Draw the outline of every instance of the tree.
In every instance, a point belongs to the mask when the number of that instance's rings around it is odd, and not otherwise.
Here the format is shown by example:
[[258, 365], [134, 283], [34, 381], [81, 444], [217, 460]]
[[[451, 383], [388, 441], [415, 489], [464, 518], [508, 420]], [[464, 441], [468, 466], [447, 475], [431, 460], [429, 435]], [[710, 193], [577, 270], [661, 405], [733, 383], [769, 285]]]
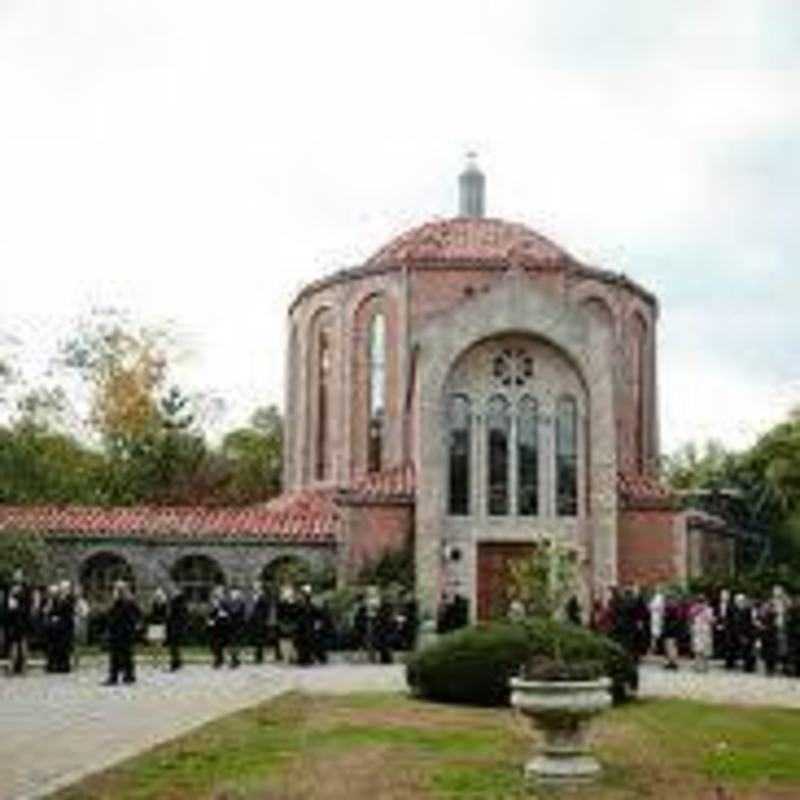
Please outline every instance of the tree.
[[4, 530], [0, 536], [0, 585], [7, 585], [11, 583], [14, 571], [20, 567], [23, 571], [27, 580], [32, 583], [42, 583], [48, 577], [49, 551], [42, 537], [35, 533], [10, 530]]
[[95, 311], [89, 319], [81, 322], [76, 333], [62, 345], [62, 363], [67, 367], [75, 370], [89, 387], [91, 392], [90, 424], [103, 439], [112, 442], [116, 439], [132, 440], [150, 433], [159, 423], [158, 393], [162, 387], [167, 373], [168, 355], [174, 343], [165, 329], [135, 325], [122, 313], [113, 309], [105, 312]]
[[510, 601], [519, 601], [528, 615], [549, 618], [554, 618], [562, 612], [569, 598], [574, 592], [577, 585], [577, 555], [569, 546], [558, 541], [544, 538], [540, 541], [530, 556], [513, 560], [508, 565], [509, 580], [508, 595]]
[[723, 488], [729, 485], [736, 468], [737, 455], [729, 451], [717, 440], [708, 440], [702, 448], [693, 443], [688, 443], [671, 455], [663, 459], [663, 473], [669, 485], [676, 489], [683, 490]]
[[228, 494], [234, 502], [249, 502], [267, 499], [280, 493], [282, 476], [282, 455], [283, 421], [278, 409], [275, 405], [257, 409], [251, 416], [249, 426], [233, 430], [224, 437], [220, 451], [230, 463], [231, 473], [228, 485]]

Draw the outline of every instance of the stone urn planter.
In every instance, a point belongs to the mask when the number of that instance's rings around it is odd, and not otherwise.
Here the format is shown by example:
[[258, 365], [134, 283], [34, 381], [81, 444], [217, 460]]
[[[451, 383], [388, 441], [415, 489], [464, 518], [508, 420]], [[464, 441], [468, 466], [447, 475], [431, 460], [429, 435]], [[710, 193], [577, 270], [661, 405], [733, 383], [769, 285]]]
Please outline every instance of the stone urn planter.
[[524, 678], [511, 678], [511, 704], [530, 720], [533, 726], [543, 732], [544, 745], [525, 766], [526, 777], [542, 782], [555, 783], [588, 782], [598, 777], [602, 769], [592, 754], [587, 741], [587, 732], [591, 720], [611, 705], [610, 680], [606, 677], [585, 681], [531, 680]]

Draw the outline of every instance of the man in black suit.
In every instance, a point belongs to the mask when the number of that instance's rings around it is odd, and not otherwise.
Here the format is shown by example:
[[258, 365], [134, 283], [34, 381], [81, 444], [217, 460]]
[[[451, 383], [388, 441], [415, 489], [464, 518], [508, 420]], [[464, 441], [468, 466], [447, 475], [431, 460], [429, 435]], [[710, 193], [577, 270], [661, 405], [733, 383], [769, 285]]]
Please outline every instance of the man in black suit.
[[253, 601], [249, 619], [250, 636], [254, 649], [254, 663], [262, 664], [264, 660], [264, 649], [267, 643], [267, 629], [270, 612], [270, 600], [263, 590], [260, 584], [256, 583], [253, 587]]
[[6, 634], [8, 641], [10, 657], [14, 674], [23, 674], [26, 665], [28, 652], [28, 640], [31, 632], [32, 616], [32, 592], [25, 579], [22, 570], [17, 569], [14, 574], [13, 581], [6, 600]]
[[117, 685], [121, 672], [123, 683], [131, 684], [135, 682], [134, 646], [142, 615], [139, 607], [133, 598], [126, 582], [118, 581], [114, 589], [114, 601], [108, 613], [109, 676], [104, 685]]
[[225, 599], [224, 604], [228, 618], [229, 632], [230, 668], [238, 668], [240, 664], [240, 649], [244, 635], [246, 619], [246, 607], [241, 592], [238, 588], [232, 588]]
[[169, 649], [170, 659], [170, 671], [178, 671], [182, 666], [182, 660], [181, 649], [188, 625], [188, 611], [185, 596], [181, 587], [177, 587], [170, 597], [167, 605], [166, 620], [166, 637], [165, 641]]

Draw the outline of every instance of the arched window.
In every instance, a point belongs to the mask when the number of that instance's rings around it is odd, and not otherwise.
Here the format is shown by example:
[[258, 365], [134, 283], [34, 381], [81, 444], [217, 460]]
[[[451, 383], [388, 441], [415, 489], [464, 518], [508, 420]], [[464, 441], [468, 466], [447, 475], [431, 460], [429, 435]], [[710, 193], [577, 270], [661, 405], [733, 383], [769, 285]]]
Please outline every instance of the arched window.
[[308, 562], [297, 556], [288, 555], [279, 557], [269, 562], [262, 571], [261, 576], [262, 583], [277, 591], [286, 585], [291, 585], [297, 588], [302, 584], [310, 582], [312, 576], [312, 572]]
[[462, 395], [454, 395], [449, 398], [447, 409], [447, 422], [449, 434], [449, 483], [448, 512], [453, 515], [469, 515], [471, 422], [471, 408], [469, 399]]
[[286, 414], [285, 421], [285, 434], [286, 438], [284, 449], [285, 456], [284, 473], [284, 480], [285, 488], [289, 489], [293, 488], [297, 479], [295, 472], [295, 462], [297, 427], [295, 417], [298, 400], [297, 378], [300, 368], [298, 353], [298, 332], [296, 323], [292, 323], [290, 330], [287, 366], [286, 370], [287, 382], [286, 408], [292, 410], [292, 414]]
[[219, 564], [212, 558], [202, 555], [187, 555], [176, 562], [171, 572], [172, 581], [182, 589], [188, 602], [209, 602], [212, 590], [217, 586], [225, 584], [225, 576]]
[[331, 362], [330, 333], [328, 327], [320, 327], [317, 333], [317, 357], [316, 361], [317, 371], [316, 454], [315, 469], [315, 478], [322, 481], [327, 477], [328, 455], [329, 405]]
[[497, 395], [489, 400], [487, 412], [488, 464], [488, 514], [493, 515], [507, 515], [509, 511], [509, 454], [510, 422], [509, 403], [504, 397]]
[[532, 516], [538, 514], [538, 413], [537, 400], [527, 395], [521, 398], [518, 407], [517, 430], [517, 472], [518, 514], [522, 516]]
[[81, 569], [80, 581], [84, 596], [91, 605], [105, 605], [111, 601], [114, 585], [119, 580], [125, 581], [133, 592], [135, 591], [134, 576], [131, 566], [123, 557], [112, 553], [99, 553], [86, 560]]
[[558, 401], [556, 423], [556, 444], [557, 512], [558, 516], [573, 516], [577, 514], [578, 482], [577, 459], [577, 405], [573, 396], [563, 397]]
[[369, 329], [368, 348], [369, 398], [367, 465], [368, 472], [381, 471], [385, 417], [386, 357], [386, 329], [385, 316], [381, 313], [376, 313], [372, 318]]
[[647, 340], [647, 325], [642, 315], [637, 312], [633, 315], [632, 326], [632, 332], [633, 362], [632, 366], [633, 378], [633, 401], [635, 418], [634, 437], [635, 458], [637, 471], [643, 472], [645, 463], [645, 412], [646, 372], [645, 367]]

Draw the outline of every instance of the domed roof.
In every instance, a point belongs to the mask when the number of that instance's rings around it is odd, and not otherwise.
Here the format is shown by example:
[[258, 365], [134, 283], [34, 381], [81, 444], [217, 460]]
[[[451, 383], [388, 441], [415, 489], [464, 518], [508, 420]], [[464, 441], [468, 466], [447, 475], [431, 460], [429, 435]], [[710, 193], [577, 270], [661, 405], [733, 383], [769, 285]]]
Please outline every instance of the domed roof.
[[522, 263], [553, 264], [572, 260], [568, 253], [543, 236], [522, 224], [484, 217], [457, 217], [452, 219], [432, 221], [412, 229], [396, 237], [372, 256], [364, 265], [371, 267], [413, 262], [474, 263], [496, 264], [513, 261]]

